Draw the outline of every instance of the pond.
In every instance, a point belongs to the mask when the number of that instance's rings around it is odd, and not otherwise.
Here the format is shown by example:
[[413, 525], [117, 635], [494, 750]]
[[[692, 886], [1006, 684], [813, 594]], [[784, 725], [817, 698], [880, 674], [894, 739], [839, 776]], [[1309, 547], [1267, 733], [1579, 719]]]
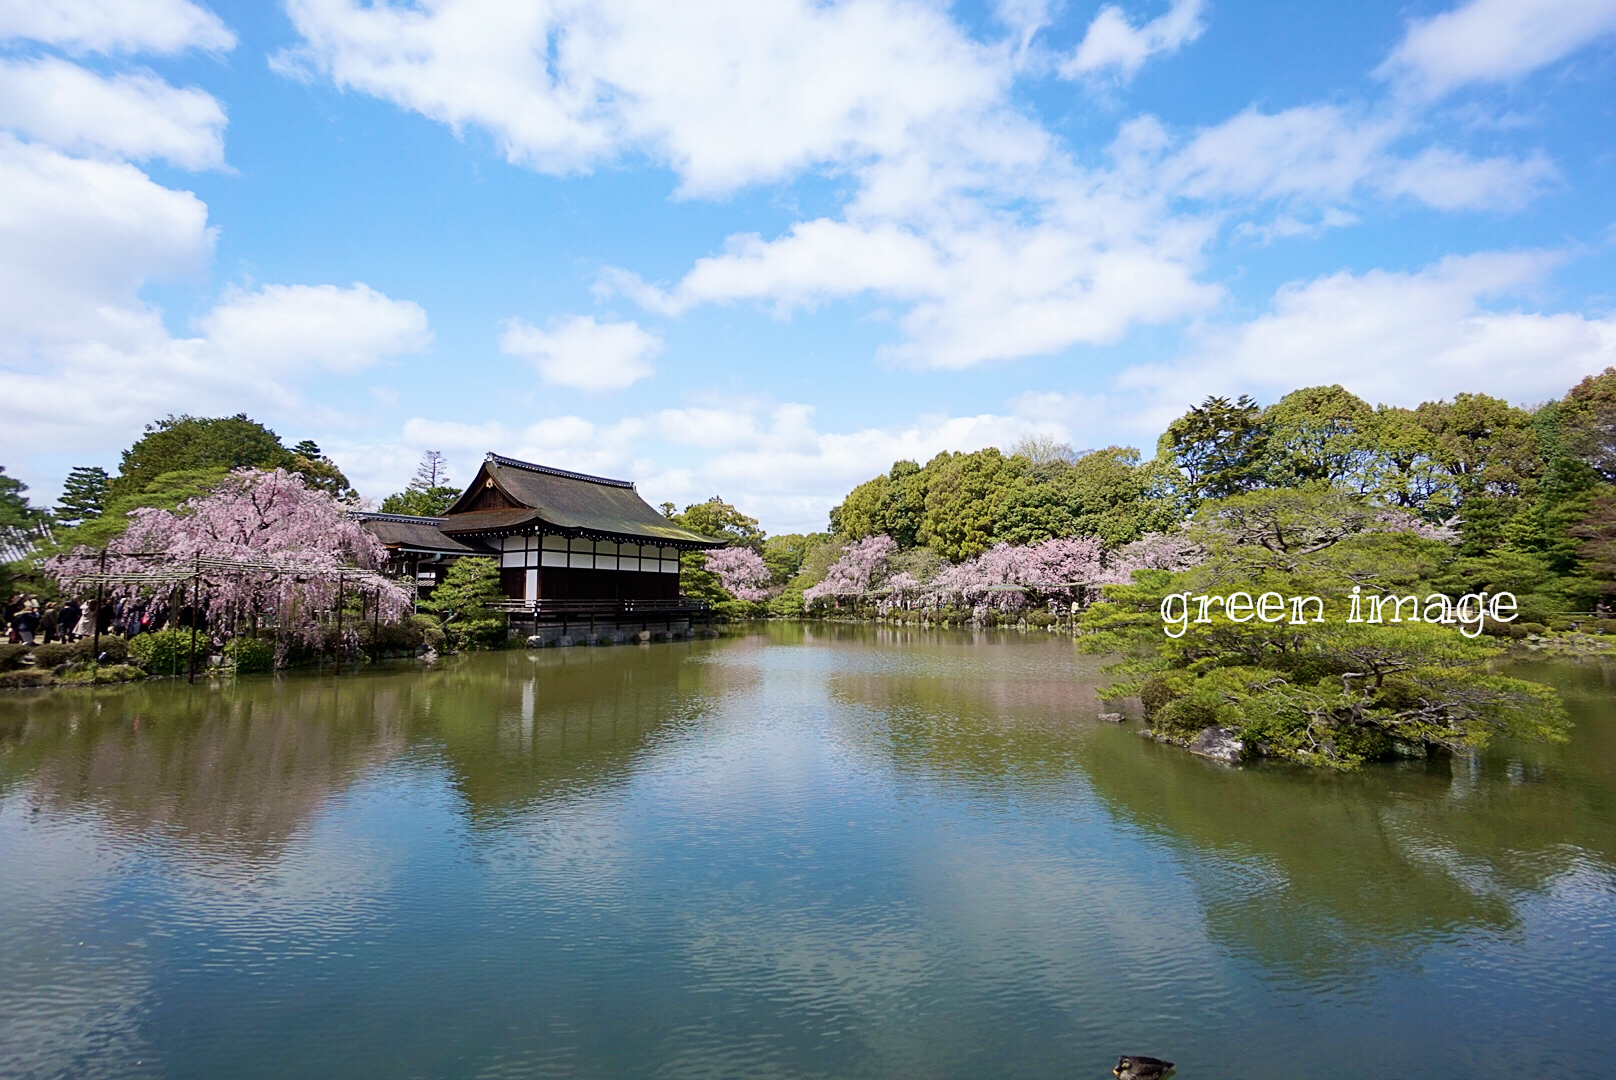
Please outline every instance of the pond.
[[1231, 768], [1140, 739], [1137, 725], [1097, 720], [1101, 662], [1054, 636], [767, 624], [692, 643], [478, 654], [362, 672], [3, 695], [0, 715], [0, 1074], [10, 1077], [1015, 1077], [1101, 1080], [1122, 1052], [1170, 1057], [1182, 1079], [1598, 1075], [1616, 1059], [1616, 669], [1564, 664], [1519, 672], [1563, 687], [1578, 725], [1569, 746], [1497, 746], [1483, 756], [1326, 774], [1279, 766]]

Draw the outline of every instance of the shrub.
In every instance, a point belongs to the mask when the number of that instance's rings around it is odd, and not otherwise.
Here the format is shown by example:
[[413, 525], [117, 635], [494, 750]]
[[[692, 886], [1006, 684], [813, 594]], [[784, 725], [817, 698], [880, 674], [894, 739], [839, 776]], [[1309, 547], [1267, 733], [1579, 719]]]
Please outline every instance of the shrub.
[[0, 675], [0, 688], [24, 688], [51, 685], [55, 680], [49, 671], [34, 669], [24, 669], [7, 671]]
[[64, 684], [98, 685], [128, 682], [146, 678], [146, 672], [133, 665], [101, 665], [76, 669], [65, 674], [59, 681]]
[[1157, 674], [1145, 679], [1140, 686], [1139, 694], [1147, 719], [1153, 719], [1160, 711], [1177, 697], [1178, 693], [1165, 676]]
[[383, 653], [396, 653], [414, 654], [428, 646], [441, 651], [445, 646], [445, 638], [437, 620], [429, 615], [415, 615], [397, 622], [383, 623], [378, 627], [368, 624], [360, 626], [358, 632], [362, 649], [367, 652], [378, 646]]
[[[1543, 635], [1549, 632], [1549, 627], [1541, 623], [1531, 622], [1516, 624], [1528, 635]], [[1569, 623], [1567, 623], [1565, 628], [1569, 628]]]
[[423, 614], [419, 614], [412, 617], [411, 622], [420, 629], [424, 646], [441, 652], [447, 646], [447, 641], [436, 619], [431, 616]]
[[[188, 670], [191, 642], [190, 629], [170, 628], [137, 636], [126, 648], [126, 656], [131, 654], [141, 666], [153, 674], [178, 675]], [[198, 652], [204, 664], [208, 647], [207, 639], [199, 633], [197, 644]], [[115, 661], [122, 658], [108, 657]]]
[[27, 646], [19, 644], [0, 643], [0, 672], [13, 670], [21, 666], [29, 651]]
[[61, 664], [70, 662], [74, 655], [74, 649], [70, 644], [60, 643], [48, 643], [34, 647], [33, 653], [34, 664], [37, 668], [47, 670], [52, 669]]
[[275, 651], [274, 644], [267, 640], [248, 637], [237, 637], [228, 642], [223, 652], [235, 662], [235, 668], [238, 673], [255, 673], [269, 671], [274, 667]]
[[[100, 653], [105, 654], [109, 663], [121, 663], [128, 659], [130, 652], [129, 642], [121, 637], [111, 634], [102, 634], [99, 643]], [[85, 637], [71, 646], [73, 660], [97, 661], [96, 644], [94, 637]]]

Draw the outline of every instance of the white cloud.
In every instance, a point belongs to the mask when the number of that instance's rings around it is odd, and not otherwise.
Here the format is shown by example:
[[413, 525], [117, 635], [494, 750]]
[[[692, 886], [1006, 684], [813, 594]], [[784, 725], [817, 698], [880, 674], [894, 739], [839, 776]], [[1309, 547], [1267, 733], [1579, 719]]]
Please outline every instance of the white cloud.
[[0, 451], [14, 458], [68, 441], [85, 452], [123, 446], [152, 417], [180, 411], [205, 412], [308, 413], [308, 406], [293, 380], [316, 369], [344, 373], [391, 355], [423, 349], [432, 339], [417, 305], [390, 300], [359, 283], [348, 290], [325, 286], [270, 286], [258, 293], [232, 295], [199, 320], [204, 336], [177, 339], [165, 333], [158, 313], [140, 306], [116, 312], [136, 330], [117, 342], [90, 337], [36, 343], [33, 348], [0, 364], [0, 394], [9, 405], [8, 423], [0, 428]]
[[170, 54], [193, 48], [210, 51], [225, 51], [234, 47], [235, 36], [213, 12], [186, 0], [0, 0], [0, 39], [23, 38], [57, 46], [70, 51]]
[[[1237, 223], [1250, 236], [1306, 235], [1354, 218], [1341, 203], [1369, 198], [1414, 198], [1439, 209], [1506, 210], [1521, 205], [1557, 175], [1544, 156], [1476, 158], [1448, 146], [1421, 146], [1417, 116], [1315, 104], [1270, 115], [1251, 109], [1180, 144], [1148, 117], [1126, 126], [1107, 167], [1083, 168], [1010, 98], [1013, 81], [1050, 7], [1042, 0], [999, 0], [994, 9], [1013, 37], [1001, 42], [977, 42], [940, 7], [898, 0], [698, 0], [673, 7], [644, 0], [612, 0], [590, 5], [444, 0], [425, 6], [351, 0], [293, 0], [288, 9], [304, 41], [276, 61], [281, 68], [366, 92], [459, 128], [478, 124], [499, 138], [511, 160], [560, 174], [638, 153], [675, 170], [683, 195], [716, 195], [813, 171], [852, 178], [852, 193], [838, 212], [799, 222], [772, 236], [740, 232], [673, 282], [645, 282], [630, 269], [606, 268], [598, 284], [670, 317], [714, 303], [759, 302], [779, 315], [853, 297], [891, 303], [901, 335], [881, 356], [914, 367], [952, 368], [1118, 342], [1136, 327], [1169, 324], [1208, 313], [1223, 293], [1198, 277], [1220, 220], [1265, 214], [1264, 201], [1290, 203], [1271, 224]], [[1157, 19], [1135, 26], [1113, 5], [1097, 16], [1067, 73], [1132, 72], [1150, 55], [1179, 48], [1203, 31], [1203, 2], [1177, 0]], [[559, 330], [512, 324], [507, 341], [530, 354], [548, 356]], [[547, 376], [577, 385], [575, 370], [552, 360]], [[626, 385], [627, 374], [590, 385]]]
[[804, 0], [710, 0], [673, 5], [642, 0], [620, 0], [592, 5], [496, 4], [478, 0], [444, 0], [426, 7], [330, 0], [292, 0], [287, 8], [305, 44], [277, 60], [282, 70], [314, 72], [453, 126], [482, 125], [502, 141], [510, 159], [551, 173], [581, 170], [630, 146], [647, 151], [677, 168], [688, 192], [717, 193], [749, 183], [786, 177], [818, 163], [857, 161], [911, 140], [916, 129], [997, 102], [1009, 75], [1003, 55], [972, 42], [939, 8], [896, 0], [856, 0], [827, 6]]
[[138, 298], [138, 290], [150, 280], [174, 277], [202, 269], [213, 252], [214, 234], [207, 224], [207, 208], [193, 194], [162, 188], [134, 166], [72, 157], [0, 135], [0, 236], [0, 360], [27, 351], [31, 344], [96, 341], [114, 349], [139, 348], [165, 335], [158, 320]]
[[183, 168], [202, 169], [222, 166], [225, 113], [217, 99], [196, 88], [179, 89], [146, 72], [106, 77], [57, 58], [33, 60], [0, 61], [0, 126], [71, 152], [139, 160], [162, 157]]
[[1250, 108], [1222, 123], [1201, 130], [1178, 151], [1163, 153], [1169, 139], [1152, 117], [1133, 121], [1118, 139], [1117, 153], [1139, 155], [1142, 168], [1155, 167], [1155, 180], [1172, 193], [1199, 199], [1345, 201], [1366, 190], [1390, 197], [1409, 196], [1441, 210], [1513, 209], [1523, 204], [1559, 175], [1552, 163], [1540, 153], [1521, 158], [1474, 158], [1444, 147], [1427, 147], [1411, 158], [1399, 156], [1394, 145], [1410, 137], [1415, 119], [1405, 114], [1359, 115], [1335, 105], [1308, 105], [1269, 114]]
[[909, 303], [900, 323], [908, 340], [883, 352], [890, 359], [917, 367], [962, 368], [981, 362], [1054, 352], [1071, 345], [1115, 343], [1136, 323], [1166, 322], [1211, 308], [1222, 291], [1194, 280], [1192, 271], [1211, 229], [1200, 221], [1158, 220], [1150, 206], [1096, 182], [1051, 191], [1043, 214], [1029, 224], [1010, 214], [963, 211], [959, 218], [910, 227], [873, 214], [868, 220], [805, 222], [773, 242], [754, 235], [731, 238], [726, 253], [702, 259], [670, 290], [651, 287], [620, 270], [608, 274], [604, 281], [654, 310], [675, 315], [701, 304], [748, 300], [772, 301], [778, 313], [866, 293]]
[[1404, 38], [1394, 49], [1377, 73], [1397, 80], [1416, 94], [1435, 98], [1470, 83], [1510, 81], [1566, 57], [1598, 39], [1616, 33], [1616, 0], [1472, 0], [1454, 9], [1411, 24]]
[[1161, 407], [1141, 412], [1141, 423], [1156, 428], [1207, 393], [1249, 392], [1271, 399], [1302, 385], [1340, 383], [1370, 401], [1410, 406], [1459, 391], [1484, 392], [1526, 404], [1558, 396], [1582, 377], [1616, 364], [1616, 318], [1593, 318], [1574, 312], [1547, 313], [1503, 306], [1498, 301], [1533, 291], [1559, 259], [1544, 253], [1486, 253], [1445, 259], [1415, 272], [1340, 273], [1282, 287], [1267, 314], [1209, 340], [1175, 365], [1133, 368], [1118, 380], [1119, 392], [1143, 392]]
[[254, 293], [232, 292], [197, 322], [213, 353], [233, 364], [246, 365], [261, 373], [283, 376], [314, 368], [347, 375], [374, 364], [385, 357], [427, 351], [433, 342], [425, 311], [414, 302], [393, 300], [361, 282], [345, 288], [328, 285], [269, 285]]
[[1104, 6], [1090, 24], [1077, 50], [1060, 68], [1061, 75], [1069, 79], [1112, 71], [1123, 80], [1131, 79], [1150, 57], [1159, 53], [1172, 53], [1204, 33], [1203, 0], [1174, 0], [1165, 14], [1136, 27], [1119, 6]]
[[508, 320], [500, 345], [502, 351], [531, 361], [546, 382], [591, 391], [623, 389], [655, 373], [650, 361], [661, 351], [662, 341], [633, 322], [598, 322], [588, 315], [556, 320], [543, 330], [517, 319]]
[[1429, 147], [1411, 159], [1397, 163], [1377, 183], [1386, 194], [1410, 196], [1441, 210], [1488, 209], [1513, 209], [1526, 205], [1539, 191], [1560, 177], [1557, 169], [1543, 152], [1536, 152], [1523, 159], [1493, 158], [1476, 160], [1443, 147]]
[[[1117, 340], [1135, 324], [1171, 321], [1205, 310], [1220, 292], [1193, 280], [1209, 228], [1165, 215], [1162, 206], [1074, 166], [1043, 129], [1010, 106], [1014, 47], [976, 43], [940, 8], [898, 0], [854, 0], [829, 6], [801, 0], [714, 0], [676, 6], [619, 0], [580, 13], [569, 7], [484, 9], [467, 0], [448, 0], [424, 10], [385, 3], [362, 7], [347, 0], [296, 0], [290, 8], [306, 45], [284, 60], [454, 125], [481, 124], [504, 141], [511, 158], [550, 171], [576, 170], [625, 151], [643, 151], [677, 170], [684, 194], [714, 194], [819, 168], [854, 175], [859, 190], [841, 215], [800, 222], [778, 237], [739, 234], [673, 285], [648, 284], [626, 271], [608, 269], [600, 283], [662, 313], [677, 314], [703, 304], [755, 300], [784, 315], [796, 308], [863, 295], [900, 303], [905, 339], [886, 352], [890, 358], [918, 366], [956, 367]], [[1048, 13], [1039, 2], [1001, 3], [1000, 14], [1026, 41]]]

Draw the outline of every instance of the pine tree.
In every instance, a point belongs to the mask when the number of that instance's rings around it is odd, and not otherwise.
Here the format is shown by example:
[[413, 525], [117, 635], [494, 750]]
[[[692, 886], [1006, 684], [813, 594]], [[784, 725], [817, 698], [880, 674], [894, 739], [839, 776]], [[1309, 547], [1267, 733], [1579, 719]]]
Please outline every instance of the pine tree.
[[75, 526], [87, 520], [98, 518], [104, 513], [108, 491], [109, 475], [103, 467], [73, 467], [67, 477], [56, 512], [56, 519], [64, 525]]
[[430, 490], [436, 488], [450, 486], [451, 482], [448, 476], [445, 455], [438, 450], [430, 450], [425, 452], [408, 488], [416, 490]]
[[25, 526], [34, 523], [41, 514], [38, 510], [29, 506], [27, 498], [22, 493], [28, 489], [26, 484], [14, 478], [4, 475], [5, 467], [0, 465], [0, 525], [15, 526]]
[[453, 486], [448, 476], [444, 453], [435, 450], [426, 452], [412, 479], [404, 491], [387, 496], [381, 506], [382, 512], [417, 516], [434, 517], [442, 515], [459, 498], [460, 490]]

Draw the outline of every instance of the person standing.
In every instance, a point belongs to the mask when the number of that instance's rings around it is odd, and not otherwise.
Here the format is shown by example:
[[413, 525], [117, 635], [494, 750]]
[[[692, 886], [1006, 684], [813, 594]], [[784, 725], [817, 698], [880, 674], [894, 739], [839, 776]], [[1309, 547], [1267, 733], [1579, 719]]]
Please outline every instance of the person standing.
[[13, 624], [18, 634], [20, 643], [29, 646], [33, 646], [40, 619], [39, 615], [35, 607], [24, 605], [13, 618]]
[[80, 639], [92, 637], [96, 631], [96, 623], [98, 615], [96, 601], [91, 600], [84, 607], [80, 618], [75, 628], [75, 636]]
[[63, 604], [58, 618], [58, 622], [63, 641], [68, 643], [76, 639], [75, 631], [82, 613], [80, 606], [76, 599], [70, 598]]
[[59, 632], [59, 625], [60, 613], [56, 601], [47, 601], [41, 614], [41, 631], [45, 643], [51, 643], [57, 639]]

